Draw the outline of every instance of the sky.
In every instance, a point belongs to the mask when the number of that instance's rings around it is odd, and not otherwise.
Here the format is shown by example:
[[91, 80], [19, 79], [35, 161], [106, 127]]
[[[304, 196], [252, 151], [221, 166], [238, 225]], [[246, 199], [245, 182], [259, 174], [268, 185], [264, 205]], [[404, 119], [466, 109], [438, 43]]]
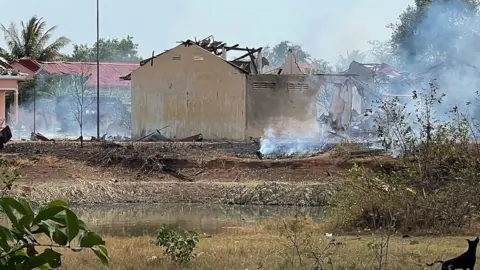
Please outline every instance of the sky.
[[[260, 47], [268, 45], [274, 45], [283, 40], [287, 40], [300, 45], [315, 58], [335, 63], [339, 55], [355, 49], [366, 50], [370, 47], [367, 41], [372, 40], [387, 40], [392, 32], [386, 26], [397, 21], [398, 17], [409, 4], [413, 4], [415, 0], [296, 0], [243, 0], [240, 6], [237, 1], [189, 0], [162, 1], [154, 0], [100, 0], [100, 38], [120, 38], [131, 34], [138, 45], [139, 55], [147, 59], [153, 52], [159, 53], [176, 45], [177, 40], [198, 39], [213, 35], [215, 39], [223, 41], [230, 45], [239, 44], [246, 47]], [[35, 15], [45, 18], [49, 26], [58, 25], [54, 37], [65, 36], [71, 39], [73, 44], [92, 44], [96, 39], [96, 0], [22, 0], [20, 6], [18, 0], [0, 0], [0, 23], [7, 25], [14, 21], [17, 25]], [[67, 53], [72, 53], [72, 44], [63, 51]], [[0, 35], [0, 47], [5, 47], [5, 42]]]

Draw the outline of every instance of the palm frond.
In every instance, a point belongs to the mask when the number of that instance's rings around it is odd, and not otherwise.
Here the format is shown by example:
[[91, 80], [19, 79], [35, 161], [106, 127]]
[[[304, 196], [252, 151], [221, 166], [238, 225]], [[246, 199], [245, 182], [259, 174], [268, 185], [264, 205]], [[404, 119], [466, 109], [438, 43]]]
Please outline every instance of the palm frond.
[[72, 41], [71, 40], [65, 37], [59, 37], [52, 43], [43, 49], [41, 53], [37, 59], [41, 61], [56, 60], [61, 56], [60, 50], [70, 43]]
[[44, 48], [47, 44], [49, 40], [50, 40], [52, 36], [52, 32], [58, 28], [58, 26], [54, 26], [52, 27], [43, 33], [43, 29], [42, 32], [42, 34], [39, 38], [37, 42], [37, 46], [40, 48]]
[[2, 24], [1, 27], [4, 34], [5, 39], [6, 43], [11, 55], [18, 58], [25, 56], [24, 47], [22, 41], [19, 36], [16, 27], [15, 23], [12, 22], [8, 28], [6, 27]]
[[28, 20], [21, 23], [21, 31], [18, 31], [14, 23], [11, 23], [8, 28], [3, 25], [1, 27], [5, 37], [10, 55], [15, 58], [20, 58], [26, 56], [34, 57], [41, 61], [50, 61], [58, 59], [60, 56], [60, 50], [68, 44], [71, 41], [65, 37], [61, 37], [55, 40], [54, 42], [47, 46], [48, 43], [52, 36], [53, 31], [57, 29], [57, 25], [47, 29], [47, 25], [43, 18], [35, 15]]

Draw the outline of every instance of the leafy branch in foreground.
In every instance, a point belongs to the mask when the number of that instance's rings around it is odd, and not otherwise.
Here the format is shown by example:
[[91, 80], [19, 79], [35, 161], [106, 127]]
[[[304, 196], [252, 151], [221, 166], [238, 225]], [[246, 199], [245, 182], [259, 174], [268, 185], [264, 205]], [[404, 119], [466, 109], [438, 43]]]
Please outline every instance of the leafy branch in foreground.
[[[49, 269], [61, 267], [61, 254], [53, 249], [60, 248], [70, 249], [75, 252], [81, 251], [85, 248], [91, 249], [106, 267], [109, 262], [108, 252], [100, 235], [90, 230], [82, 220], [77, 217], [75, 213], [71, 210], [66, 202], [59, 200], [53, 201], [46, 205], [41, 207], [38, 211], [34, 211], [26, 200], [9, 197], [2, 197], [0, 200], [0, 207], [10, 222], [11, 228], [0, 226], [0, 269]], [[43, 243], [39, 242], [40, 236], [46, 237], [50, 243]]]

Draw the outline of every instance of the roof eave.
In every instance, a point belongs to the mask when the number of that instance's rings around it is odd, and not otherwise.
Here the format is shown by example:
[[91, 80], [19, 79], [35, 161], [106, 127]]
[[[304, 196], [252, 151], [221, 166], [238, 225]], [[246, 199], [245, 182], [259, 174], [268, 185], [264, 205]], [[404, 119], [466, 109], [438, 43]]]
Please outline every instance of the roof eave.
[[0, 75], [0, 79], [15, 80], [25, 80], [26, 78], [26, 76], [22, 76], [16, 75], [15, 76], [11, 75]]

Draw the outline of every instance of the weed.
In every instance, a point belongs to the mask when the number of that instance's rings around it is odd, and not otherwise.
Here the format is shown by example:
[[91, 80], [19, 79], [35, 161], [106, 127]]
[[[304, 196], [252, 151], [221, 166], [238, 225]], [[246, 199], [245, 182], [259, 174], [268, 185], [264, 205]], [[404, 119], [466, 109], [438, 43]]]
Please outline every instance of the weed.
[[170, 227], [162, 227], [158, 232], [154, 243], [159, 246], [164, 247], [164, 252], [170, 259], [176, 263], [181, 264], [185, 264], [189, 262], [193, 255], [193, 251], [195, 247], [199, 241], [197, 233], [190, 231], [184, 231], [183, 233], [179, 233], [179, 232]]

